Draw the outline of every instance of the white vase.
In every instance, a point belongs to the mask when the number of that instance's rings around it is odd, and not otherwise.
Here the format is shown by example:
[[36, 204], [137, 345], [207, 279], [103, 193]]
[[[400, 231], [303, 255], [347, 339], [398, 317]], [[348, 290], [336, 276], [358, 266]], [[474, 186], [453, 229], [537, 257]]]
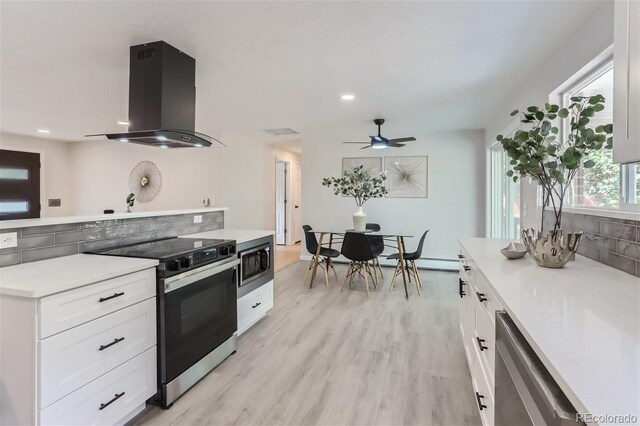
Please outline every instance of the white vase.
[[362, 207], [360, 206], [357, 211], [353, 214], [353, 218], [354, 230], [356, 232], [364, 232], [366, 227], [366, 220], [367, 216], [364, 212]]

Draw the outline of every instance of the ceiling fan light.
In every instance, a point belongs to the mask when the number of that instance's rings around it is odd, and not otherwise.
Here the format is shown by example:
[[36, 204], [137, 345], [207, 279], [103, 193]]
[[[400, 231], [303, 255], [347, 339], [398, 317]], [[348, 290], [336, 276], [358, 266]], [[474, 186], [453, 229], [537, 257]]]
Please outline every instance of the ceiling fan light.
[[383, 149], [387, 148], [387, 145], [383, 144], [373, 144], [371, 147], [371, 148], [376, 149]]

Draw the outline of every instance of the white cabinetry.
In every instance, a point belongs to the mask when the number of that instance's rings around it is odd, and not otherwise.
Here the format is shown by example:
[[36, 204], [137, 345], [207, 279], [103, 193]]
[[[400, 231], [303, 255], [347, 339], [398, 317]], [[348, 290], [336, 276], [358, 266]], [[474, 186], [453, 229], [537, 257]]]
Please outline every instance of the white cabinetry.
[[495, 311], [503, 309], [489, 287], [486, 279], [477, 268], [475, 263], [463, 249], [460, 255], [460, 264], [459, 281], [461, 301], [460, 306], [460, 328], [469, 368], [472, 378], [474, 397], [478, 406], [483, 425], [494, 425], [495, 359]]
[[267, 311], [273, 307], [273, 279], [250, 293], [238, 299], [238, 335], [241, 334], [266, 315]]
[[614, 5], [615, 10], [614, 15], [614, 106], [613, 111], [614, 137], [613, 158], [615, 163], [628, 163], [640, 161], [640, 2], [636, 0], [617, 0]]
[[2, 339], [1, 358], [0, 424], [112, 424], [124, 422], [145, 407], [145, 401], [157, 392], [155, 267], [39, 298], [33, 298], [1, 295], [0, 323]]

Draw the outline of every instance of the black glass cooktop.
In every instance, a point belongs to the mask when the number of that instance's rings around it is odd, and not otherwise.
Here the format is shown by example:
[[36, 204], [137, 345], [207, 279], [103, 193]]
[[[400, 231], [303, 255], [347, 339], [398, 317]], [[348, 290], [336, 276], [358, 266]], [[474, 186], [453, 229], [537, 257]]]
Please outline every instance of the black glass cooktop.
[[200, 250], [226, 243], [234, 243], [234, 241], [219, 239], [185, 238], [170, 238], [168, 239], [159, 240], [100, 251], [96, 254], [132, 257], [146, 258], [162, 260], [167, 258], [190, 253]]

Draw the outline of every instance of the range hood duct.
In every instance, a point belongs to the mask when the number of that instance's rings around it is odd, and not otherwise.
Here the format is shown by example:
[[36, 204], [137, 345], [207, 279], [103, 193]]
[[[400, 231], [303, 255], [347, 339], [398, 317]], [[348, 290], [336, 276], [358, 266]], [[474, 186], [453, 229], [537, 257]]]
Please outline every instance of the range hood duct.
[[207, 135], [195, 131], [195, 103], [196, 99], [195, 78], [195, 59], [163, 41], [159, 41], [130, 47], [129, 104], [129, 126], [127, 132], [101, 134], [87, 136], [105, 136], [109, 139], [163, 148], [225, 146], [223, 143]]

